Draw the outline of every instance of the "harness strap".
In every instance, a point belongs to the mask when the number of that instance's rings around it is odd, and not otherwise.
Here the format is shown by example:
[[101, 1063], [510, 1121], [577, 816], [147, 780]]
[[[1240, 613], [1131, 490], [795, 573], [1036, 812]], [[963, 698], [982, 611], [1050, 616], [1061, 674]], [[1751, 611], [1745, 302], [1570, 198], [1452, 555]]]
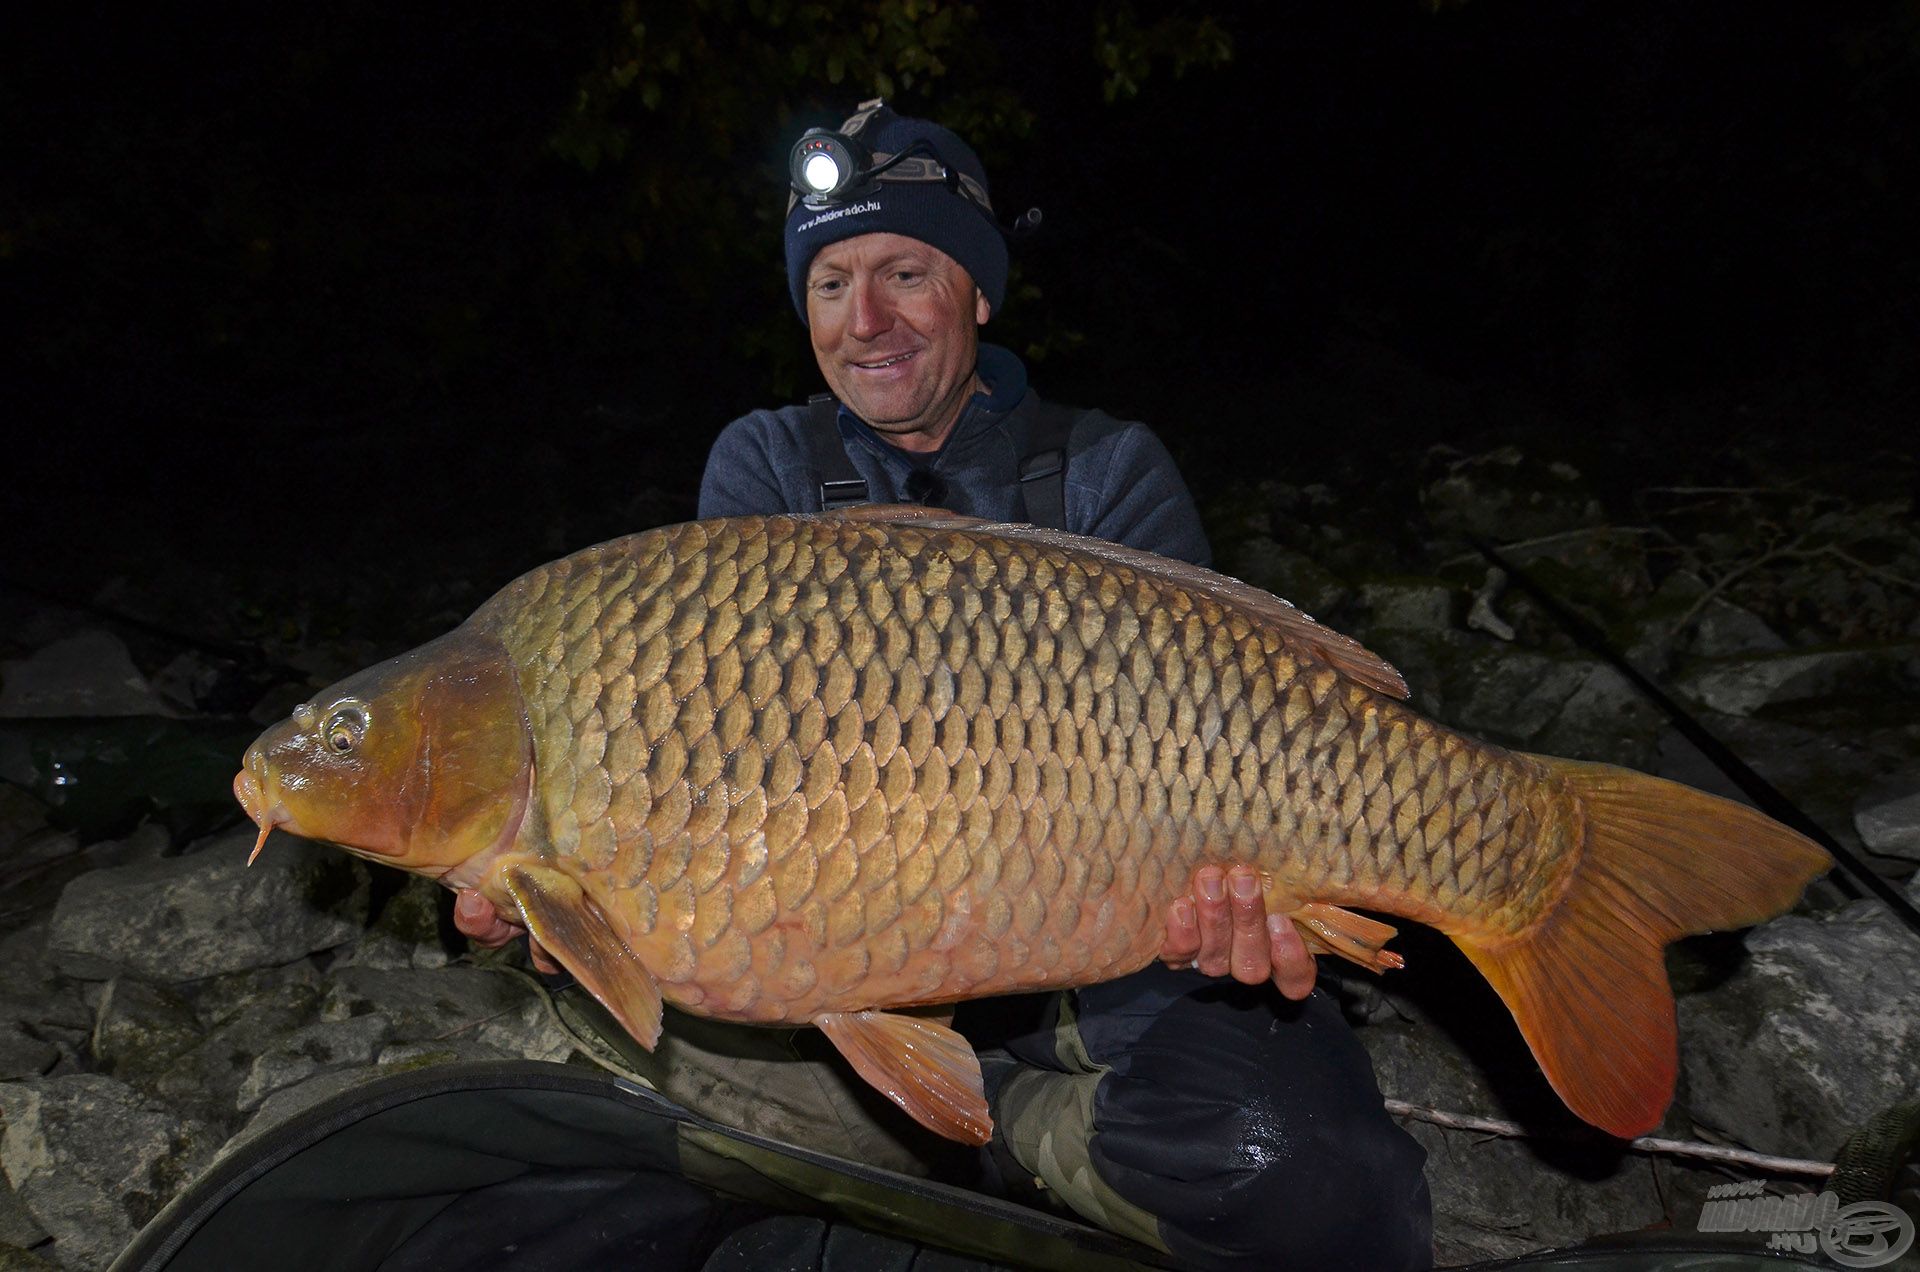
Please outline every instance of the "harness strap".
[[[1034, 412], [1026, 453], [1019, 465], [1019, 484], [1025, 519], [1038, 527], [1066, 530], [1064, 482], [1070, 435], [1077, 411], [1043, 401]], [[846, 452], [837, 421], [839, 403], [830, 393], [810, 396], [808, 426], [804, 431], [810, 467], [817, 483], [821, 511], [831, 511], [870, 502], [871, 496], [867, 482], [860, 477]]]
[[830, 394], [816, 394], [809, 398], [809, 425], [805, 433], [810, 465], [817, 480], [821, 512], [830, 511], [869, 502], [868, 484], [859, 475], [845, 451], [837, 423], [838, 401]]
[[1072, 425], [1078, 412], [1056, 404], [1041, 402], [1034, 414], [1026, 454], [1019, 467], [1021, 494], [1027, 520], [1035, 526], [1058, 530], [1067, 530], [1064, 489], [1066, 464]]

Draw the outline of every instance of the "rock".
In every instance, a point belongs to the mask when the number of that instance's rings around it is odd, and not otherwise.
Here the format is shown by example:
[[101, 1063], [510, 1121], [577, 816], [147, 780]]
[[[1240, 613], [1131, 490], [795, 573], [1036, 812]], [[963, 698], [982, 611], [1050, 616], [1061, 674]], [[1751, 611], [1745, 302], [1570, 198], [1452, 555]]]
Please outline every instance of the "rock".
[[30, 1211], [15, 1193], [3, 1170], [0, 1170], [0, 1248], [8, 1247], [25, 1248], [34, 1246], [48, 1239], [48, 1235], [34, 1219]]
[[1755, 613], [1717, 597], [1700, 610], [1694, 621], [1690, 650], [1695, 656], [1722, 657], [1778, 652], [1787, 649], [1787, 642]]
[[236, 1111], [239, 1090], [251, 1074], [255, 1060], [279, 1044], [284, 1037], [316, 1021], [321, 991], [319, 978], [303, 963], [290, 968], [215, 979], [209, 992], [196, 985], [195, 1007], [207, 1032], [204, 1040], [179, 1055], [164, 1071], [139, 1083], [158, 1097], [195, 1110], [197, 1115], [210, 1120], [230, 1118]]
[[253, 969], [210, 978], [188, 986], [197, 1016], [207, 1029], [221, 1028], [239, 1018], [292, 1012], [300, 1020], [316, 1018], [323, 985], [321, 976], [310, 962], [302, 961], [276, 967]]
[[1864, 845], [1874, 853], [1920, 862], [1920, 773], [1906, 773], [1865, 793], [1855, 805], [1854, 823]]
[[322, 1020], [338, 1021], [377, 1012], [393, 1020], [393, 1040], [442, 1042], [458, 1038], [513, 1039], [513, 1046], [531, 1045], [537, 1050], [551, 1050], [552, 1042], [542, 1032], [529, 1007], [544, 1013], [544, 1003], [533, 983], [508, 973], [459, 966], [432, 970], [383, 969], [356, 967], [341, 969], [331, 982], [321, 1008]]
[[178, 1117], [115, 1079], [96, 1074], [75, 1075], [0, 1085], [0, 1113], [7, 1125], [0, 1143], [0, 1164], [35, 1222], [53, 1236], [55, 1256], [69, 1268], [104, 1268], [179, 1188], [209, 1161], [216, 1141], [204, 1125]]
[[0, 803], [0, 860], [12, 864], [14, 846], [30, 835], [49, 827], [49, 808], [0, 771]]
[[1483, 739], [1536, 752], [1645, 768], [1654, 756], [1665, 718], [1613, 667], [1597, 660], [1556, 656], [1529, 649], [1481, 644], [1479, 648], [1446, 668], [1445, 719], [1450, 726]]
[[315, 1022], [285, 1037], [256, 1059], [237, 1093], [237, 1107], [243, 1112], [254, 1110], [272, 1093], [304, 1081], [324, 1071], [370, 1065], [392, 1032], [392, 1022], [380, 1014], [367, 1014], [344, 1020]]
[[173, 845], [173, 839], [167, 828], [155, 821], [143, 821], [124, 837], [89, 844], [86, 849], [88, 861], [95, 868], [109, 868], [156, 860], [169, 855]]
[[[1571, 1244], [1596, 1234], [1640, 1229], [1666, 1218], [1662, 1189], [1673, 1168], [1604, 1147], [1587, 1150], [1573, 1165], [1577, 1174], [1548, 1163], [1533, 1142], [1444, 1129], [1408, 1118], [1401, 1124], [1427, 1151], [1426, 1173], [1434, 1204], [1436, 1260], [1443, 1264], [1515, 1256], [1547, 1246]], [[1371, 1056], [1382, 1091], [1416, 1105], [1481, 1116], [1504, 1117], [1480, 1069], [1437, 1030], [1397, 1023], [1368, 1026], [1356, 1033]]]
[[254, 1139], [263, 1132], [271, 1129], [341, 1092], [385, 1076], [384, 1070], [370, 1066], [329, 1070], [274, 1092], [255, 1111], [246, 1124], [220, 1148], [217, 1157], [225, 1157]]
[[10, 1243], [0, 1242], [0, 1272], [59, 1272], [60, 1265], [49, 1260], [32, 1251]]
[[249, 869], [245, 861], [256, 832], [244, 828], [210, 841], [201, 852], [85, 874], [67, 886], [55, 911], [48, 943], [56, 965], [67, 974], [93, 980], [128, 972], [161, 983], [174, 983], [240, 970], [284, 963], [355, 938], [366, 924], [369, 882], [364, 868], [347, 855], [304, 840], [283, 839]]
[[19, 1022], [0, 1023], [0, 1082], [40, 1076], [48, 1073], [61, 1058], [61, 1051], [57, 1046], [31, 1033]]
[[1535, 538], [1602, 523], [1605, 514], [1579, 472], [1568, 464], [1538, 460], [1511, 446], [1453, 461], [1445, 475], [1428, 485], [1421, 495], [1421, 507], [1435, 528], [1458, 535], [1503, 541]]
[[1243, 541], [1220, 566], [1223, 571], [1284, 599], [1309, 614], [1325, 614], [1347, 599], [1350, 590], [1341, 579], [1312, 558], [1263, 535]]
[[[476, 1043], [499, 1051], [512, 1058], [562, 1062], [579, 1049], [575, 1039], [558, 1024], [544, 1000], [535, 997], [482, 1023], [473, 1033]], [[383, 1054], [382, 1064], [389, 1060]]]
[[44, 923], [0, 940], [0, 967], [7, 968], [7, 976], [0, 984], [0, 1081], [48, 1075], [64, 1064], [70, 1065], [78, 1058], [93, 1021], [93, 1012], [77, 988], [46, 973], [40, 954], [46, 931]]
[[1675, 685], [1693, 700], [1710, 709], [1730, 715], [1749, 716], [1766, 707], [1805, 700], [1850, 695], [1870, 695], [1887, 689], [1900, 690], [1912, 679], [1920, 649], [1905, 643], [1887, 646], [1798, 650], [1699, 661], [1684, 669]]
[[478, 1061], [499, 1061], [523, 1058], [515, 1052], [484, 1044], [476, 1040], [461, 1038], [439, 1042], [412, 1042], [395, 1044], [382, 1049], [376, 1063], [385, 1073], [401, 1073], [448, 1064]]
[[340, 954], [343, 963], [355, 966], [392, 969], [445, 967], [451, 958], [440, 937], [439, 904], [443, 889], [432, 881], [417, 875], [406, 875], [399, 891], [390, 896], [367, 933], [354, 946]]
[[188, 711], [207, 710], [223, 677], [232, 671], [234, 664], [230, 659], [216, 658], [196, 650], [188, 650], [180, 654], [154, 674], [152, 682], [153, 689], [166, 700]]
[[1759, 1151], [1828, 1161], [1851, 1130], [1868, 1117], [1920, 1090], [1920, 943], [1879, 901], [1863, 900], [1820, 919], [1789, 915], [1754, 929], [1745, 940], [1751, 960], [1722, 986], [1680, 1000], [1681, 1048], [1692, 1114], [1697, 1120]]
[[0, 718], [168, 715], [175, 713], [135, 667], [124, 643], [107, 631], [89, 630], [52, 642], [27, 658], [0, 663]]
[[1597, 662], [1561, 705], [1553, 720], [1530, 739], [1530, 746], [1543, 753], [1572, 758], [1600, 761], [1641, 769], [1650, 767], [1666, 720], [1659, 707], [1645, 698], [1620, 672], [1610, 665]]
[[1444, 631], [1452, 626], [1453, 590], [1445, 583], [1436, 579], [1413, 577], [1373, 580], [1360, 585], [1360, 599], [1368, 611], [1367, 628], [1425, 631]]
[[97, 1021], [92, 1038], [92, 1053], [104, 1072], [128, 1081], [163, 1073], [175, 1058], [199, 1043], [206, 1033], [189, 1001], [169, 989], [130, 977], [119, 977], [107, 983], [97, 1009]]

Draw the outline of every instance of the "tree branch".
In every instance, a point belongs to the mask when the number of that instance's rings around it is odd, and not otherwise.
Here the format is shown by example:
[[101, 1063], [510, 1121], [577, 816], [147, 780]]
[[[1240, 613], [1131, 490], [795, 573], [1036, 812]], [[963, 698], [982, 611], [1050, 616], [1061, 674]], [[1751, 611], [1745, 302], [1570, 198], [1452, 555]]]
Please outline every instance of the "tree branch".
[[[1761, 1172], [1827, 1177], [1834, 1173], [1836, 1167], [1830, 1163], [1774, 1156], [1700, 1142], [1641, 1137], [1627, 1142], [1626, 1147], [1646, 1153], [1698, 1158]], [[1427, 1122], [1444, 1128], [1477, 1132], [1510, 1138], [1541, 1138], [1514, 1122], [1435, 1110], [1388, 1098], [1384, 1103], [1389, 1114]]]

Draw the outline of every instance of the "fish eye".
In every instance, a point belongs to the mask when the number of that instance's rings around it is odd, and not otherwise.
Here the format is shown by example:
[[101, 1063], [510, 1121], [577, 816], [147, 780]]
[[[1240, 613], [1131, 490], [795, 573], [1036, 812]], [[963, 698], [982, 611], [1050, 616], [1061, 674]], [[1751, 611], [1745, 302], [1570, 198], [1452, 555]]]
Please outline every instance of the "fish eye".
[[365, 712], [356, 706], [345, 706], [336, 710], [328, 719], [323, 735], [326, 747], [337, 754], [348, 754], [356, 748], [365, 732], [368, 722]]

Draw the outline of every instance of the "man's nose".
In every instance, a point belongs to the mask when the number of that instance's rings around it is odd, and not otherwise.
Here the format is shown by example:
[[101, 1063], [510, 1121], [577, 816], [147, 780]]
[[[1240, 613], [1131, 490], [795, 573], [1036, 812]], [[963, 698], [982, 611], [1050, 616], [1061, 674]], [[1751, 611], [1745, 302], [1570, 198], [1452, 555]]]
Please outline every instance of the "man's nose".
[[877, 279], [856, 280], [852, 290], [852, 310], [849, 333], [859, 340], [872, 340], [887, 331], [892, 325], [892, 308]]

